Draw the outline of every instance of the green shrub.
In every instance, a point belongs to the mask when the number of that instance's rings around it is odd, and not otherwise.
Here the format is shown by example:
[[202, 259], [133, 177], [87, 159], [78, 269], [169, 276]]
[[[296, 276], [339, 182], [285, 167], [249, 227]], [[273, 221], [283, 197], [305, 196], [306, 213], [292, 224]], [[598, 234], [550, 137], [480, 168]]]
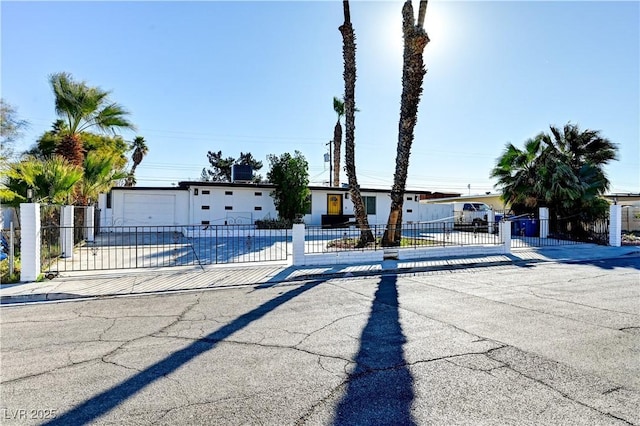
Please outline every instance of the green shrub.
[[256, 229], [291, 229], [293, 222], [290, 220], [283, 219], [277, 218], [279, 219], [272, 219], [256, 220], [255, 223]]
[[0, 283], [4, 284], [11, 283], [15, 283], [20, 281], [20, 261], [17, 256], [14, 261], [14, 273], [10, 275], [9, 272], [9, 259], [5, 259], [0, 262]]

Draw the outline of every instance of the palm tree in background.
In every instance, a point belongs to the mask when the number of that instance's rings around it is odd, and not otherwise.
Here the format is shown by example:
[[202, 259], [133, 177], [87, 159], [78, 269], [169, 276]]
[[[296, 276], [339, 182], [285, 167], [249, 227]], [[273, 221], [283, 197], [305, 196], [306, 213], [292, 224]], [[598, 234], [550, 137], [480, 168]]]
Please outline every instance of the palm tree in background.
[[134, 186], [136, 184], [135, 171], [138, 166], [142, 161], [144, 157], [148, 154], [148, 147], [145, 142], [144, 137], [140, 136], [136, 136], [132, 144], [133, 153], [132, 154], [132, 158], [133, 164], [129, 173], [126, 179], [125, 186], [130, 187]]
[[344, 115], [344, 101], [336, 97], [333, 97], [333, 108], [337, 115], [337, 121], [334, 128], [333, 147], [333, 163], [334, 167], [333, 172], [333, 186], [339, 186], [340, 184], [341, 145], [342, 145], [342, 130], [341, 119]]
[[55, 96], [55, 110], [59, 117], [65, 122], [61, 130], [63, 137], [57, 148], [56, 152], [73, 164], [80, 166], [84, 163], [84, 152], [81, 132], [96, 128], [102, 132], [115, 134], [118, 129], [135, 129], [135, 126], [126, 118], [129, 114], [123, 107], [116, 103], [112, 102], [108, 99], [109, 92], [94, 87], [90, 87], [84, 82], [75, 82], [70, 74], [62, 72], [51, 75], [49, 79]]
[[497, 178], [496, 186], [501, 188], [503, 200], [514, 206], [514, 211], [533, 211], [542, 205], [551, 208], [555, 216], [588, 219], [601, 217], [606, 214], [607, 204], [602, 202], [601, 195], [609, 190], [610, 184], [603, 167], [617, 157], [617, 146], [600, 135], [599, 131], [587, 130], [583, 131], [576, 125], [568, 123], [561, 129], [550, 125], [550, 134], [541, 133], [534, 138], [526, 141], [523, 150], [508, 144], [492, 171], [491, 176]]
[[89, 152], [86, 156], [83, 166], [84, 172], [80, 185], [79, 196], [80, 200], [80, 204], [89, 204], [88, 200], [97, 200], [98, 194], [109, 191], [112, 186], [119, 180], [126, 178], [127, 174], [117, 170], [114, 166], [118, 159], [115, 155], [111, 157], [97, 154], [96, 152]]
[[508, 142], [491, 175], [492, 178], [497, 178], [497, 186], [502, 187], [502, 199], [518, 214], [528, 211], [534, 211], [540, 201], [541, 181], [539, 174], [543, 174], [547, 170], [539, 170], [540, 158], [543, 154], [543, 146], [540, 134], [536, 137], [525, 141], [523, 150]]
[[368, 223], [368, 220], [357, 179], [355, 161], [355, 92], [356, 70], [355, 54], [356, 48], [354, 31], [350, 19], [350, 10], [348, 0], [343, 0], [344, 23], [339, 28], [343, 38], [343, 50], [344, 70], [343, 75], [345, 84], [344, 101], [345, 129], [345, 170], [347, 175], [356, 221], [361, 231], [358, 247], [363, 247], [368, 243], [375, 240]]
[[391, 192], [391, 207], [386, 229], [382, 241], [382, 246], [400, 246], [401, 234], [403, 205], [411, 148], [414, 137], [414, 130], [417, 120], [418, 106], [422, 92], [423, 79], [426, 72], [423, 57], [423, 51], [430, 40], [424, 28], [424, 22], [426, 15], [427, 0], [420, 0], [417, 24], [414, 20], [414, 13], [411, 0], [407, 0], [402, 8], [404, 45], [401, 105], [394, 181]]

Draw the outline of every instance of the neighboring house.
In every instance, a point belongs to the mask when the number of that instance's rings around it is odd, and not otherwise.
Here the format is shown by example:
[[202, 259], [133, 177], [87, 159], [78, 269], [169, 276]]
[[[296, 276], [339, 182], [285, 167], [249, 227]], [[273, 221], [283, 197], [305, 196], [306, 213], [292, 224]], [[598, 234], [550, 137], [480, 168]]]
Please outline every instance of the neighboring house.
[[[114, 187], [109, 194], [102, 194], [99, 199], [99, 207], [101, 211], [101, 226], [131, 226], [194, 225], [253, 224], [256, 220], [277, 218], [277, 214], [271, 193], [275, 187], [269, 184], [204, 182], [187, 182], [179, 182], [177, 187], [160, 188], [148, 187]], [[347, 187], [310, 186], [311, 196], [311, 207], [302, 220], [308, 225], [319, 225], [332, 222], [353, 221], [353, 206]], [[389, 190], [377, 189], [360, 189], [362, 195], [370, 224], [386, 224], [390, 208]], [[444, 195], [428, 191], [408, 190], [405, 195], [403, 222], [417, 222], [425, 219], [421, 217], [420, 198]]]

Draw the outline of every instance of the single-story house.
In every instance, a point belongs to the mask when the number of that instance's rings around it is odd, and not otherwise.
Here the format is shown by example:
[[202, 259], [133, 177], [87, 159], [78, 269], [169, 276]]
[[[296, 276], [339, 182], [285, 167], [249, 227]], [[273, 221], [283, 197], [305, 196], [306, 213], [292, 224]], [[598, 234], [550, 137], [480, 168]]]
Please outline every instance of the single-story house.
[[[179, 182], [177, 187], [113, 187], [109, 194], [102, 194], [99, 198], [98, 206], [100, 210], [101, 226], [136, 226], [253, 224], [257, 220], [278, 218], [273, 199], [270, 195], [274, 188], [273, 184], [237, 182], [232, 183], [192, 181]], [[354, 210], [348, 187], [310, 186], [311, 196], [311, 208], [302, 218], [307, 225], [319, 225], [353, 219]], [[386, 223], [390, 209], [390, 191], [386, 189], [363, 189], [361, 191], [370, 224], [381, 224]], [[403, 217], [403, 222], [414, 222], [422, 220], [420, 212], [420, 200], [425, 198], [455, 194], [442, 194], [419, 190], [406, 190]]]

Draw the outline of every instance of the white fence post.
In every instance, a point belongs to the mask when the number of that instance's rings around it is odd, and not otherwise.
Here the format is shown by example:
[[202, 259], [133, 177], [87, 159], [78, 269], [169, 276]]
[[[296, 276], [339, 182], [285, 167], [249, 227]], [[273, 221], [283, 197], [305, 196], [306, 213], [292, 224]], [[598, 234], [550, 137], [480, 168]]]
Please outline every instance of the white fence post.
[[609, 217], [609, 245], [612, 246], [617, 247], [621, 246], [622, 240], [622, 213], [620, 205], [615, 204], [610, 206]]
[[299, 266], [304, 265], [305, 241], [305, 224], [294, 224], [292, 231], [292, 243], [293, 247], [292, 252], [292, 264], [295, 266]]
[[21, 282], [33, 282], [37, 280], [41, 271], [41, 234], [40, 207], [40, 203], [20, 203], [21, 249], [21, 265], [20, 278]]
[[61, 258], [72, 258], [73, 253], [74, 239], [74, 206], [62, 206], [60, 218], [60, 242]]
[[487, 215], [488, 227], [488, 232], [489, 234], [493, 234], [494, 232], [495, 216], [495, 212], [494, 210], [490, 210]]
[[95, 240], [95, 206], [87, 206], [85, 210], [85, 221], [84, 236], [87, 242], [92, 242]]
[[500, 240], [504, 245], [504, 253], [506, 254], [511, 253], [511, 222], [504, 220], [500, 222], [499, 231]]
[[539, 207], [539, 234], [540, 238], [548, 238], [549, 230], [549, 209], [546, 207]]

